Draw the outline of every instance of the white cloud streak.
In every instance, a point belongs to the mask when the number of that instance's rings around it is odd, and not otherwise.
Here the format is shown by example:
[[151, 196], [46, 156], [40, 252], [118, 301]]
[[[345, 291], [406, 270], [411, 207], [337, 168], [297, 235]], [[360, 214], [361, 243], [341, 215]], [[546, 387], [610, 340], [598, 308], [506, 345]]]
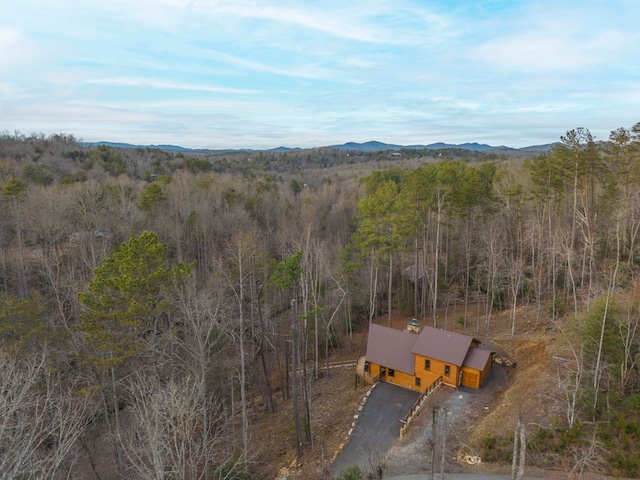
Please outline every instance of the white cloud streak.
[[85, 80], [87, 84], [106, 85], [120, 87], [141, 87], [166, 90], [181, 90], [195, 92], [220, 93], [243, 95], [253, 95], [261, 93], [261, 90], [233, 88], [189, 83], [179, 83], [149, 78], [115, 77], [117, 78], [97, 78]]

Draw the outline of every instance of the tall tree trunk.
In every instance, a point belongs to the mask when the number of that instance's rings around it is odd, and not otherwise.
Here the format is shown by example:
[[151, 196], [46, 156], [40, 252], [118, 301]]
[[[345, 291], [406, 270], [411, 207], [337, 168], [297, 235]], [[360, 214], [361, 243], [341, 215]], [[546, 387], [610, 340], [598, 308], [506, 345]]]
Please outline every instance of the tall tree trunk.
[[297, 316], [297, 303], [295, 299], [292, 299], [291, 303], [292, 309], [292, 362], [292, 395], [291, 393], [296, 435], [297, 458], [301, 458], [303, 454], [303, 448], [302, 431], [299, 408], [299, 367], [298, 351], [299, 322]]
[[110, 368], [111, 383], [112, 405], [114, 416], [115, 427], [113, 433], [115, 437], [113, 443], [114, 452], [118, 474], [124, 479], [124, 467], [122, 463], [122, 459], [120, 450], [121, 440], [121, 433], [119, 413], [119, 402], [117, 396], [116, 383], [115, 366]]
[[441, 428], [441, 440], [440, 445], [441, 445], [440, 474], [440, 479], [445, 480], [445, 464], [446, 452], [447, 430], [447, 413], [446, 409], [443, 413], [443, 424]]
[[330, 374], [329, 361], [329, 344], [331, 336], [331, 326], [333, 321], [337, 314], [340, 310], [347, 296], [347, 292], [336, 282], [339, 289], [342, 293], [342, 296], [338, 304], [335, 308], [326, 326], [325, 341], [325, 354], [326, 368], [326, 372], [327, 378]]
[[237, 259], [238, 267], [238, 277], [239, 283], [236, 295], [238, 303], [239, 324], [239, 334], [238, 334], [240, 353], [240, 384], [241, 402], [242, 424], [242, 432], [243, 448], [242, 455], [243, 465], [248, 465], [247, 459], [248, 451], [248, 422], [247, 405], [246, 382], [246, 355], [244, 342], [245, 330], [244, 307], [244, 265], [245, 259], [243, 242], [238, 241]]
[[259, 354], [265, 385], [267, 396], [267, 403], [268, 411], [271, 413], [275, 412], [275, 405], [273, 397], [273, 391], [267, 365], [266, 358], [266, 350], [264, 346], [264, 341], [262, 341], [259, 350]]
[[520, 440], [520, 446], [519, 463], [517, 475], [517, 479], [521, 479], [524, 475], [526, 455], [526, 429], [524, 423], [520, 420], [520, 430], [519, 434]]
[[615, 267], [609, 282], [606, 295], [604, 309], [597, 355], [593, 386], [594, 390], [594, 398], [593, 407], [595, 412], [597, 404], [600, 379], [600, 367], [602, 359], [602, 352], [604, 340], [605, 328], [608, 312], [610, 302], [616, 287], [617, 276], [620, 260], [620, 224], [619, 221], [616, 225], [616, 237], [617, 243]]
[[435, 465], [436, 443], [437, 420], [438, 416], [438, 408], [436, 405], [432, 405], [432, 421], [431, 444], [431, 451], [430, 472], [429, 479], [433, 480], [435, 471]]
[[520, 424], [518, 419], [514, 433], [513, 446], [512, 457], [511, 480], [517, 480], [517, 471], [519, 448], [518, 449], [519, 437], [519, 430]]
[[375, 256], [375, 249], [372, 248], [371, 252], [370, 261], [371, 265], [370, 266], [369, 293], [369, 323], [371, 323], [376, 315], [376, 307], [377, 303], [376, 299], [377, 293], [377, 276], [378, 272], [377, 263]]
[[464, 315], [463, 326], [466, 331], [467, 324], [468, 311], [471, 270], [471, 214], [469, 211], [466, 221], [465, 248], [465, 279], [464, 302]]
[[428, 248], [428, 228], [425, 227], [424, 234], [422, 250], [422, 263], [424, 270], [424, 277], [421, 284], [421, 298], [420, 302], [421, 316], [422, 319], [426, 324], [427, 310], [428, 284], [427, 279], [427, 270]]
[[419, 276], [419, 257], [419, 234], [416, 234], [415, 243], [415, 265], [414, 270], [415, 274], [414, 279], [414, 296], [413, 300], [414, 306], [414, 318], [419, 318], [418, 302], [419, 300], [419, 283], [420, 285]]
[[433, 292], [432, 306], [433, 320], [433, 326], [437, 328], [437, 301], [438, 297], [439, 265], [440, 241], [440, 232], [441, 212], [441, 208], [442, 207], [438, 206], [438, 211], [436, 221], [436, 233], [434, 257], [434, 269]]
[[390, 250], [389, 255], [389, 263], [388, 286], [388, 327], [391, 328], [392, 326], [392, 290], [393, 268], [393, 254]]
[[[253, 337], [257, 343], [256, 359], [259, 358], [262, 372], [264, 391], [263, 395], [265, 399], [268, 411], [272, 414], [275, 410], [272, 386], [267, 364], [265, 343], [266, 333], [265, 322], [262, 309], [261, 290], [257, 287], [256, 282], [255, 273], [252, 273], [252, 279], [250, 283], [251, 295], [251, 311], [250, 313], [252, 326], [258, 324], [259, 328]], [[251, 261], [252, 267], [251, 271], [256, 273], [255, 256], [251, 256]]]
[[[244, 343], [244, 326], [243, 309], [241, 305], [240, 310], [240, 330], [239, 335], [240, 357], [240, 382], [242, 413], [242, 428], [243, 450], [242, 454], [243, 458], [243, 463], [247, 466], [248, 442], [248, 422], [247, 405], [246, 382], [246, 355]], [[242, 279], [241, 282], [240, 291], [241, 299], [243, 294]]]

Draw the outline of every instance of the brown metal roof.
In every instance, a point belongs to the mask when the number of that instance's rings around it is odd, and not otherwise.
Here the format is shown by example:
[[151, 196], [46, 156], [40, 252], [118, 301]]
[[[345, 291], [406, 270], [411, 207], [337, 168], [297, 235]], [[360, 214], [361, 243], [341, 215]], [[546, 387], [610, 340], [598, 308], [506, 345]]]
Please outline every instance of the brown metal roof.
[[472, 368], [478, 370], [482, 371], [485, 367], [492, 353], [491, 351], [483, 348], [471, 347], [468, 352], [463, 362], [463, 366]]
[[462, 366], [471, 345], [473, 337], [432, 327], [424, 327], [411, 351], [412, 353], [458, 366]]
[[419, 338], [418, 334], [401, 330], [394, 329], [371, 323], [369, 328], [366, 357], [367, 361], [409, 374], [414, 375], [415, 363], [414, 356], [412, 352], [414, 345]]

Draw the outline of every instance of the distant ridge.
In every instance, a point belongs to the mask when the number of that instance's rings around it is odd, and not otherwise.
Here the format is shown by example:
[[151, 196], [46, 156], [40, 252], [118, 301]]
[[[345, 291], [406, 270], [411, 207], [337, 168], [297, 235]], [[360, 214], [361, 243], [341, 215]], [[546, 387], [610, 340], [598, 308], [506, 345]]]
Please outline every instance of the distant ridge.
[[[451, 144], [440, 142], [424, 145], [410, 145], [406, 146], [393, 144], [388, 144], [376, 141], [370, 141], [363, 143], [350, 142], [340, 145], [334, 145], [331, 147], [341, 150], [379, 151], [409, 149], [415, 150], [426, 149], [430, 150], [451, 149], [461, 149], [481, 152], [494, 151], [510, 151], [523, 150], [504, 146], [492, 146], [485, 144], [480, 144], [476, 142], [459, 144]], [[544, 150], [543, 146], [537, 147], [524, 147], [533, 150]]]
[[458, 148], [467, 150], [478, 151], [506, 150], [515, 150], [509, 147], [503, 146], [492, 146], [485, 144], [480, 144], [476, 142], [471, 143], [455, 144], [447, 144], [440, 142], [432, 144], [421, 147], [417, 147], [415, 148], [437, 149]]
[[196, 150], [184, 147], [172, 145], [137, 145], [126, 143], [103, 141], [97, 142], [83, 142], [82, 145], [84, 146], [91, 147], [106, 146], [114, 148], [128, 149], [145, 148], [155, 149], [169, 151], [177, 151], [181, 152], [192, 151], [198, 151]]
[[[343, 144], [317, 148], [332, 148], [343, 151], [350, 151], [373, 152], [408, 149], [413, 150], [427, 149], [432, 150], [459, 149], [480, 152], [500, 151], [505, 152], [511, 151], [534, 152], [545, 152], [554, 147], [557, 143], [530, 146], [519, 148], [515, 148], [504, 146], [493, 146], [476, 142], [457, 144], [451, 144], [440, 142], [424, 145], [405, 145], [389, 144], [377, 141], [369, 141], [364, 143], [348, 142]], [[259, 152], [282, 153], [304, 150], [303, 148], [282, 146], [270, 149], [195, 149], [173, 145], [137, 145], [126, 143], [103, 141], [97, 142], [84, 142], [82, 146], [91, 147], [106, 146], [124, 149], [147, 148], [175, 152], [232, 152]]]
[[263, 150], [267, 152], [280, 153], [292, 151], [299, 151], [304, 149], [298, 147], [292, 148], [287, 147], [283, 146], [271, 149]]
[[350, 142], [340, 145], [332, 145], [331, 147], [341, 150], [373, 151], [398, 150], [405, 147], [400, 145], [388, 144], [376, 141], [370, 141], [363, 143]]

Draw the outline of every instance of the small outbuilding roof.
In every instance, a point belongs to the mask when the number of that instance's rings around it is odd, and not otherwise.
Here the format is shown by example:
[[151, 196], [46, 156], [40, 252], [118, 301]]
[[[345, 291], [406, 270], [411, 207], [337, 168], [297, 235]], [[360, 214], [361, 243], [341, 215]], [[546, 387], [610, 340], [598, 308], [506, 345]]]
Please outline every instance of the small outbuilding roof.
[[471, 347], [468, 352], [466, 356], [462, 365], [468, 367], [478, 370], [484, 370], [485, 367], [492, 353], [491, 351], [483, 348]]
[[424, 327], [412, 349], [411, 352], [422, 356], [434, 359], [457, 366], [462, 366], [472, 343], [473, 337], [432, 327]]
[[375, 363], [402, 372], [413, 375], [415, 371], [415, 361], [412, 351], [415, 343], [420, 337], [418, 334], [406, 331], [390, 328], [372, 323], [369, 326], [366, 357], [367, 361]]

